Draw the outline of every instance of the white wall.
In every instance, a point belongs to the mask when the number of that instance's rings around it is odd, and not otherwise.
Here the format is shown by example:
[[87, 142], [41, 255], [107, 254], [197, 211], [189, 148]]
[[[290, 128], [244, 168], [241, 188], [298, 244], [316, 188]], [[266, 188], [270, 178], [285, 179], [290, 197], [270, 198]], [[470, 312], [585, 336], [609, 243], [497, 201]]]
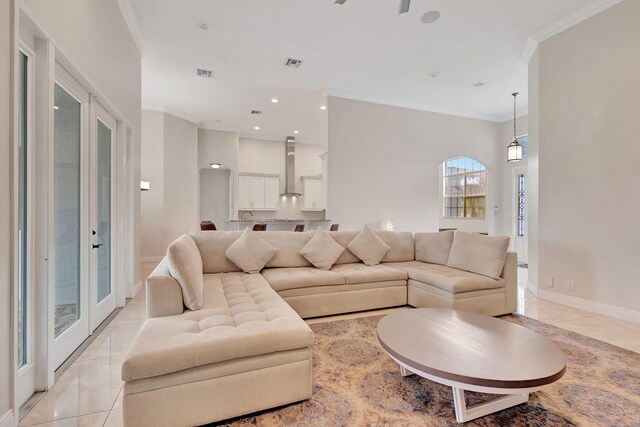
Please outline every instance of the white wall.
[[140, 55], [123, 18], [116, 0], [75, 0], [55, 1], [21, 0], [21, 4], [38, 25], [54, 38], [56, 44], [108, 98], [111, 103], [124, 115], [133, 128], [133, 157], [131, 161], [134, 166], [134, 214], [135, 218], [134, 233], [134, 255], [135, 283], [140, 280], [140, 192], [137, 186], [140, 179], [141, 82], [141, 60]]
[[164, 239], [165, 249], [174, 240], [185, 233], [199, 229], [199, 209], [198, 205], [199, 191], [198, 158], [198, 129], [196, 124], [165, 113], [164, 118], [164, 172], [163, 182], [164, 194], [163, 199], [164, 211]]
[[213, 221], [219, 231], [226, 229], [226, 223], [229, 219], [230, 193], [230, 170], [224, 169], [215, 170], [210, 168], [204, 168], [199, 171], [199, 203], [200, 207], [199, 218], [200, 221], [207, 220]]
[[[640, 312], [640, 266], [638, 259], [640, 244], [638, 181], [638, 163], [640, 148], [638, 143], [637, 122], [640, 115], [640, 25], [640, 1], [626, 0], [542, 43], [539, 48], [539, 221], [539, 287], [543, 289], [552, 277], [556, 283], [552, 291]], [[575, 291], [567, 290], [569, 280], [575, 280]]]
[[[229, 212], [225, 217], [231, 219], [237, 218], [237, 210], [233, 208], [237, 206], [238, 170], [239, 145], [237, 132], [222, 131], [203, 129], [198, 129], [198, 170], [209, 168], [210, 163], [218, 163], [231, 173], [231, 177], [230, 190], [231, 196]], [[226, 229], [227, 225], [219, 224], [215, 224], [222, 229]]]
[[143, 172], [142, 179], [150, 181], [150, 191], [142, 193], [142, 235], [143, 249], [142, 256], [147, 259], [157, 258], [165, 255], [168, 245], [179, 236], [199, 228], [199, 216], [198, 129], [196, 124], [166, 113], [144, 110], [143, 115], [143, 147], [142, 158]]
[[[253, 173], [280, 174], [280, 193], [285, 193], [285, 142], [253, 139], [241, 139], [239, 141], [239, 173]], [[296, 144], [296, 163], [295, 167], [296, 185], [296, 192], [303, 193], [303, 186], [300, 176], [313, 176], [322, 175], [322, 162], [320, 155], [326, 152], [326, 147], [322, 145], [306, 144]], [[279, 210], [272, 212], [254, 212], [254, 218], [294, 218], [298, 219], [324, 218], [324, 212], [302, 212], [303, 201], [299, 199], [286, 198], [280, 200]]]
[[162, 256], [166, 251], [164, 244], [164, 127], [164, 113], [144, 110], [142, 114], [142, 122], [141, 143], [142, 147], [141, 170], [141, 179], [150, 183], [150, 191], [141, 192], [141, 249], [143, 258]]
[[4, 1], [0, 3], [0, 419], [13, 407], [13, 355], [12, 302], [13, 294], [12, 290], [14, 286], [11, 279], [12, 264], [10, 255], [12, 251], [10, 235], [11, 200], [10, 195], [11, 174], [10, 149], [11, 144], [10, 131], [11, 113], [12, 105], [10, 101], [11, 86], [12, 46], [12, 35], [11, 2]]
[[459, 156], [473, 157], [488, 166], [490, 189], [487, 202], [487, 217], [486, 221], [460, 220], [455, 223], [457, 228], [494, 232], [493, 210], [496, 181], [494, 173], [504, 159], [504, 147], [496, 143], [501, 137], [501, 125], [497, 123], [331, 97], [329, 103], [328, 183], [328, 217], [341, 224], [341, 228], [360, 228], [364, 224], [383, 224], [392, 219], [396, 230], [421, 231], [435, 231], [442, 225], [440, 203], [440, 164], [448, 159]]

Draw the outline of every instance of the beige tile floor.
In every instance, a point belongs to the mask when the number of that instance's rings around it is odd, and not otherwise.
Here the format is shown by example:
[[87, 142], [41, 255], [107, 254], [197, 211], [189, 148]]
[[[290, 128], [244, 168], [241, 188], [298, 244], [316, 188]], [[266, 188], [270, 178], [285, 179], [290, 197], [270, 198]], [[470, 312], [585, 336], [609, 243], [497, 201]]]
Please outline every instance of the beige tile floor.
[[[76, 427], [108, 426], [113, 427], [122, 425], [122, 382], [120, 378], [120, 370], [123, 357], [145, 317], [145, 296], [142, 292], [133, 299], [127, 305], [71, 366], [23, 419], [19, 426]], [[518, 309], [518, 313], [622, 347], [635, 351], [640, 353], [640, 325], [590, 313], [552, 302], [538, 299], [524, 288], [520, 288]], [[394, 309], [309, 320], [310, 323], [381, 314], [403, 309]], [[143, 267], [144, 278], [153, 269], [154, 265], [146, 263]], [[519, 269], [519, 279], [520, 283], [526, 283], [526, 270]]]

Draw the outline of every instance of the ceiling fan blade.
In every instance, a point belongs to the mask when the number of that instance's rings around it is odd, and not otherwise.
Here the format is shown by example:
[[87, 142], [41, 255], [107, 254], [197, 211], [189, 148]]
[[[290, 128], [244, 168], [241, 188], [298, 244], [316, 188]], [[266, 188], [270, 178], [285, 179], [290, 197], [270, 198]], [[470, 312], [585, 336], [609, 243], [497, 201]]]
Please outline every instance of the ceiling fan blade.
[[410, 1], [412, 0], [400, 0], [399, 15], [408, 12], [410, 8]]
[[334, 4], [338, 4], [342, 5], [348, 0], [335, 0]]

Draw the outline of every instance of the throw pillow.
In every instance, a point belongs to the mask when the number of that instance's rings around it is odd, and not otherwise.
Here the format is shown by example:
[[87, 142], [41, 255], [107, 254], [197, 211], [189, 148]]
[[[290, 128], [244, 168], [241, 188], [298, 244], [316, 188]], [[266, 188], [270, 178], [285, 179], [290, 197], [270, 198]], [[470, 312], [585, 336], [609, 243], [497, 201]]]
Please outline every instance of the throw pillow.
[[348, 249], [368, 266], [373, 266], [377, 265], [391, 248], [382, 241], [366, 224], [363, 229], [348, 245]]
[[303, 256], [318, 269], [326, 270], [330, 270], [333, 265], [343, 252], [344, 252], [345, 248], [334, 240], [326, 230], [319, 228], [314, 233], [310, 241], [298, 252]]
[[458, 231], [455, 234], [448, 260], [447, 266], [475, 273], [493, 278], [498, 279], [502, 273], [507, 254], [510, 238], [505, 236], [496, 237]]
[[273, 246], [260, 237], [258, 233], [252, 231], [250, 227], [247, 227], [237, 240], [233, 244], [229, 246], [225, 252], [225, 256], [236, 265], [241, 268], [244, 272], [252, 274], [258, 273], [264, 268], [265, 264], [271, 260], [277, 253], [278, 249]]
[[203, 267], [201, 255], [193, 239], [187, 235], [182, 235], [169, 245], [167, 253], [169, 271], [172, 277], [176, 279], [182, 290], [184, 305], [191, 310], [198, 310], [202, 308], [203, 302]]
[[415, 233], [415, 260], [424, 262], [443, 265], [447, 265], [447, 263], [454, 237], [454, 231], [442, 231], [444, 232], [420, 233]]

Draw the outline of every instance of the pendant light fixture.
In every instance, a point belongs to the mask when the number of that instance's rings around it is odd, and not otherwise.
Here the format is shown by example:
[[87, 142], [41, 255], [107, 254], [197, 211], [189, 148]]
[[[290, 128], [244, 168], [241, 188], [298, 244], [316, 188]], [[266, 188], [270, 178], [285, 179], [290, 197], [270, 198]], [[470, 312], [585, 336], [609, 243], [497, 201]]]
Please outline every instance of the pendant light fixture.
[[516, 92], [511, 95], [514, 97], [514, 137], [513, 142], [510, 143], [508, 147], [508, 162], [518, 162], [522, 160], [522, 147], [517, 140], [517, 135], [516, 122], [517, 118], [516, 113], [516, 101], [518, 94], [520, 93]]

